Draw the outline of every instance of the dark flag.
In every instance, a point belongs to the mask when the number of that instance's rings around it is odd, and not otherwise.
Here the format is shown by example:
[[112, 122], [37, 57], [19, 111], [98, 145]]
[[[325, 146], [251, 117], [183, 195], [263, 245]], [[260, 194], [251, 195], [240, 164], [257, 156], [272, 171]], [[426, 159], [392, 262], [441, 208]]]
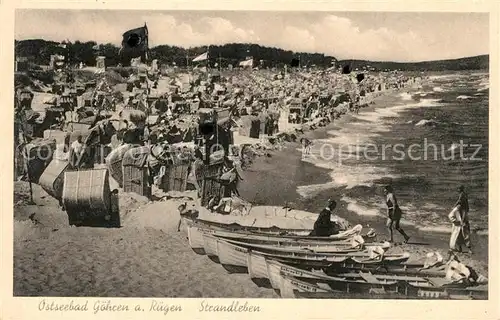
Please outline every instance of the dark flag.
[[358, 83], [359, 83], [365, 79], [365, 77], [363, 73], [359, 73], [361, 74], [357, 74], [356, 76]]
[[137, 28], [126, 31], [123, 35], [122, 46], [120, 52], [126, 52], [130, 58], [135, 58], [140, 56], [145, 57], [147, 53], [148, 49], [148, 29], [146, 23], [143, 27]]
[[291, 67], [298, 67], [300, 66], [300, 62], [299, 59], [293, 58], [290, 64]]

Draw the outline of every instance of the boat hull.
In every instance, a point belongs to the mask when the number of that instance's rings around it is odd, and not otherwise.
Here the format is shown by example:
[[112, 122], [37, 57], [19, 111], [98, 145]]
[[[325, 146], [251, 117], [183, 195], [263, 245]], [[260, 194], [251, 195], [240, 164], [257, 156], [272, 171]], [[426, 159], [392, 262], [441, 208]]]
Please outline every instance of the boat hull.
[[424, 299], [428, 300], [439, 299], [464, 299], [483, 300], [488, 299], [488, 291], [484, 286], [467, 288], [463, 287], [453, 287], [443, 286], [433, 287], [424, 281], [413, 284], [406, 281], [389, 281], [385, 283], [363, 283], [359, 281], [333, 280], [316, 283], [310, 279], [309, 280], [299, 279], [280, 271], [279, 277], [280, 293], [282, 297], [291, 298], [326, 298], [330, 299], [341, 298], [375, 299]]
[[248, 272], [251, 279], [256, 284], [261, 287], [271, 287], [271, 283], [269, 282], [268, 261], [265, 256], [255, 252], [249, 251], [247, 255], [247, 262]]
[[[269, 235], [260, 235], [248, 233], [219, 230], [205, 227], [189, 226], [190, 232], [203, 233], [209, 234], [221, 238], [233, 241], [243, 242], [250, 246], [251, 245], [268, 245], [280, 247], [307, 247], [319, 252], [325, 251], [325, 252], [348, 249], [357, 250], [365, 245], [362, 237], [358, 235], [352, 235], [349, 237], [338, 239], [327, 238], [330, 240], [315, 240], [311, 237], [295, 238], [287, 238]], [[379, 246], [386, 245], [386, 243], [368, 243], [367, 246]]]
[[[243, 236], [253, 235], [270, 236], [275, 236], [280, 238], [278, 239], [288, 239], [312, 241], [327, 241], [347, 239], [355, 235], [359, 235], [362, 230], [362, 226], [358, 225], [349, 230], [340, 233], [340, 234], [327, 237], [313, 237], [309, 236], [311, 229], [290, 229], [274, 227], [259, 227], [243, 226], [236, 223], [227, 224], [206, 220], [194, 219], [191, 217], [183, 217], [184, 222], [188, 225], [199, 227], [204, 229], [208, 229], [235, 233], [239, 233]], [[373, 242], [374, 237], [363, 236], [365, 242]]]
[[199, 232], [196, 227], [194, 227], [188, 226], [187, 228], [189, 244], [193, 251], [197, 253], [202, 255], [206, 253], [204, 249], [204, 244], [203, 233]]
[[217, 242], [217, 238], [206, 235], [203, 235], [204, 251], [207, 256], [212, 260], [217, 263], [220, 263], [218, 247]]
[[229, 243], [218, 238], [213, 237], [217, 244], [217, 248], [219, 260], [220, 264], [228, 271], [232, 273], [247, 273], [248, 256], [249, 250], [243, 247], [233, 245]]

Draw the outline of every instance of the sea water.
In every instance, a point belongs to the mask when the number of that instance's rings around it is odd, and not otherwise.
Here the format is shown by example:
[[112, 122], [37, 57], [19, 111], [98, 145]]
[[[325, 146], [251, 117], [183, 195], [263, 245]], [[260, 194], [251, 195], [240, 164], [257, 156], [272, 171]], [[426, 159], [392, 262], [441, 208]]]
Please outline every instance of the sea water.
[[297, 187], [297, 193], [305, 200], [315, 198], [330, 191], [341, 195], [339, 200], [346, 202], [348, 211], [359, 215], [374, 216], [385, 216], [383, 185], [392, 184], [401, 206], [405, 212], [404, 221], [422, 230], [444, 231], [450, 229], [447, 215], [458, 198], [458, 186], [464, 185], [469, 196], [471, 222], [474, 229], [487, 230], [488, 220], [488, 74], [468, 72], [433, 76], [417, 91], [401, 92], [398, 98], [388, 105], [354, 115], [340, 126], [335, 126], [328, 131], [326, 137], [315, 141], [310, 154], [302, 160], [320, 168], [328, 169], [330, 181], [323, 183], [304, 183]]

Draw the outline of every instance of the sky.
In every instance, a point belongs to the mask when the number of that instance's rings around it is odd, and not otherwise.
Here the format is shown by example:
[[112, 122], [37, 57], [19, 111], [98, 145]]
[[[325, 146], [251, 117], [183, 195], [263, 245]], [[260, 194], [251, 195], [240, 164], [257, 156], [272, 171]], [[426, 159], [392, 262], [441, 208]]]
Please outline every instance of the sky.
[[317, 52], [333, 56], [339, 59], [363, 59], [377, 61], [420, 61], [459, 58], [489, 53], [489, 21], [487, 13], [440, 13], [348, 12], [263, 12], [241, 11], [135, 11], [101, 10], [62, 10], [24, 9], [16, 11], [15, 32], [15, 40], [40, 39], [56, 41], [70, 40], [91, 41], [120, 45], [123, 33], [129, 29], [142, 26], [146, 22], [148, 26], [150, 47], [163, 44], [180, 46], [186, 48], [211, 44], [218, 45], [226, 43], [253, 43], [301, 52]]

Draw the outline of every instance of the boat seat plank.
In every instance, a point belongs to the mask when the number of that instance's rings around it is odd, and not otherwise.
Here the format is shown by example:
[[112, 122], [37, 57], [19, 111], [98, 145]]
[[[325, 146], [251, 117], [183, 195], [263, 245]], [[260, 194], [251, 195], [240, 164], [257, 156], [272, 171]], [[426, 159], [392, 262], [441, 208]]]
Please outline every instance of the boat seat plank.
[[[382, 280], [389, 280], [410, 281], [416, 281], [421, 282], [426, 280], [428, 280], [422, 277], [398, 275], [384, 274], [374, 274], [376, 275], [371, 274], [377, 279]], [[358, 278], [362, 276], [358, 273], [341, 273], [334, 275], [337, 277], [354, 278]]]
[[324, 283], [317, 283], [316, 285], [320, 288], [326, 290], [331, 291], [331, 287], [328, 284]]
[[371, 283], [380, 283], [380, 281], [374, 276], [370, 273], [369, 272], [367, 273], [360, 272], [359, 274], [366, 282]]
[[435, 287], [441, 287], [449, 284], [452, 283], [451, 281], [443, 277], [444, 278], [427, 278], [427, 279], [429, 282], [431, 284]]

